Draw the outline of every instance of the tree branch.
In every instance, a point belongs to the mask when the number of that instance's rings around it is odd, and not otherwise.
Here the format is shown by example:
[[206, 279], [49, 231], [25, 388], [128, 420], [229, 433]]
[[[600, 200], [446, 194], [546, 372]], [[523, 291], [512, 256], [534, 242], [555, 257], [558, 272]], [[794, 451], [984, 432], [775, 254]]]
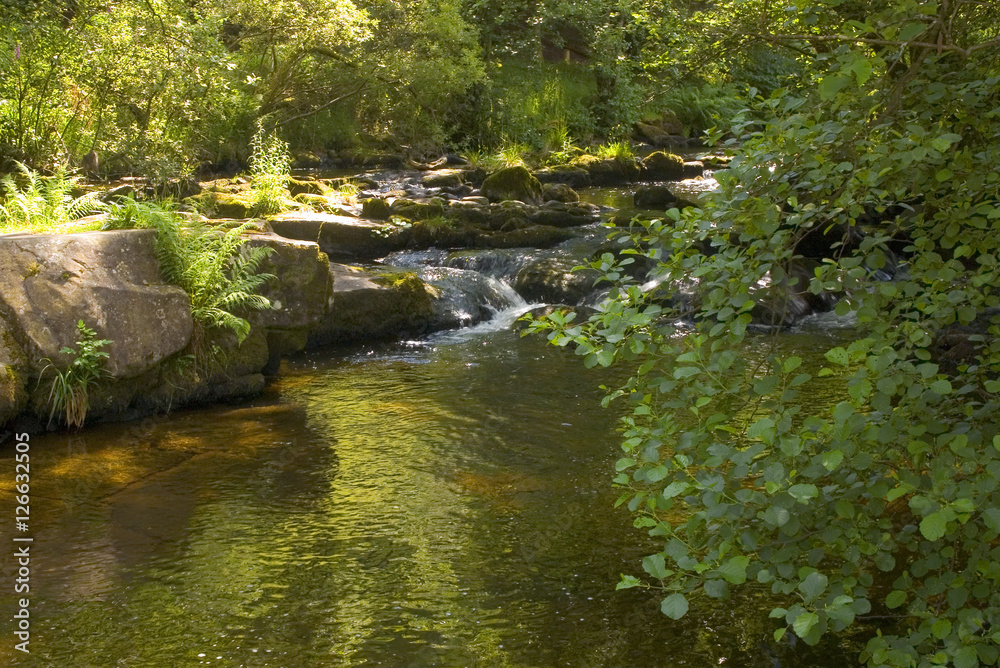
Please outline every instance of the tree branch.
[[349, 92], [334, 98], [315, 108], [297, 115], [282, 120], [275, 125], [280, 126], [289, 123], [293, 121], [312, 116], [320, 112], [338, 102], [350, 97], [358, 94], [366, 87], [368, 82], [364, 81], [356, 88]]
[[914, 47], [932, 49], [938, 52], [949, 51], [957, 53], [967, 59], [975, 51], [987, 48], [1000, 46], [1000, 38], [995, 39], [965, 48], [951, 43], [909, 41], [891, 40], [843, 35], [780, 34], [759, 34], [754, 37], [773, 43], [789, 41], [860, 43], [885, 46]]

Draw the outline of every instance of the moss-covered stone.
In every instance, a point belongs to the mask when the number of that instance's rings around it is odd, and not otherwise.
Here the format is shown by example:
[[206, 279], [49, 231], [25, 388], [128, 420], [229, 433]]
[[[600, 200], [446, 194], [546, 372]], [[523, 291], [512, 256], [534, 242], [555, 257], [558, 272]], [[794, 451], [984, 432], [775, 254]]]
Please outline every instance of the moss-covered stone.
[[312, 179], [302, 179], [290, 178], [287, 183], [287, 188], [292, 197], [305, 194], [314, 195], [322, 195], [326, 194], [324, 185], [319, 181]]
[[445, 211], [445, 205], [444, 200], [437, 198], [431, 198], [424, 200], [417, 200], [401, 198], [394, 201], [390, 206], [392, 215], [398, 216], [406, 219], [410, 221], [422, 221], [440, 217], [444, 215]]
[[485, 179], [481, 187], [482, 194], [492, 202], [498, 202], [508, 200], [514, 200], [532, 204], [540, 204], [542, 200], [542, 190], [541, 183], [524, 166], [514, 166], [499, 170]]
[[548, 183], [543, 185], [543, 200], [547, 202], [550, 201], [555, 201], [567, 203], [580, 201], [578, 193], [569, 186], [563, 183]]
[[[535, 172], [534, 174], [539, 181], [544, 184], [552, 183], [555, 184], [564, 184], [572, 188], [585, 188], [591, 186], [592, 183], [590, 174], [587, 168], [578, 164], [568, 164], [564, 165], [558, 165]], [[588, 156], [596, 161], [597, 159], [593, 156]]]
[[369, 198], [362, 201], [362, 208], [361, 217], [368, 220], [385, 221], [390, 220], [392, 213], [389, 203], [384, 198]]
[[597, 186], [608, 186], [621, 185], [632, 182], [638, 179], [640, 175], [640, 165], [637, 159], [633, 158], [624, 159], [610, 158], [603, 159], [593, 155], [586, 154], [577, 157], [570, 162], [570, 166], [586, 170], [590, 176], [591, 184]]
[[4, 319], [0, 318], [0, 427], [12, 419], [26, 407], [28, 401], [27, 382], [24, 374], [27, 368], [27, 358], [14, 337], [10, 326]]
[[457, 169], [445, 169], [435, 171], [427, 174], [422, 177], [422, 183], [425, 187], [450, 188], [461, 186], [464, 182], [463, 177], [463, 170]]
[[680, 156], [662, 151], [655, 151], [645, 158], [642, 163], [642, 171], [643, 177], [652, 180], [679, 180], [685, 178], [684, 160]]
[[252, 197], [249, 192], [240, 192], [236, 193], [211, 191], [204, 191], [198, 195], [183, 200], [210, 217], [219, 218], [244, 219], [252, 217], [254, 207]]
[[385, 269], [363, 268], [331, 263], [334, 280], [333, 307], [321, 324], [309, 337], [309, 345], [314, 347], [337, 343], [396, 338], [421, 334], [429, 327], [433, 314], [432, 303], [436, 292], [413, 272], [392, 272]]

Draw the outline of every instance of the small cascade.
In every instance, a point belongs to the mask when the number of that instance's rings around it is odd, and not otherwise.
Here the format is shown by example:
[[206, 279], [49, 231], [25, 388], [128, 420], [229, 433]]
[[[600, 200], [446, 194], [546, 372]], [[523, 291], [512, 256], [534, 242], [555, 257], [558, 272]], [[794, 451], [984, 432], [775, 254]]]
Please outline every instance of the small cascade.
[[447, 267], [437, 267], [431, 266], [418, 270], [419, 277], [441, 294], [434, 302], [435, 319], [444, 330], [470, 326], [485, 321], [493, 319], [497, 314], [510, 309], [529, 308], [527, 302], [512, 288], [504, 282], [476, 271]]

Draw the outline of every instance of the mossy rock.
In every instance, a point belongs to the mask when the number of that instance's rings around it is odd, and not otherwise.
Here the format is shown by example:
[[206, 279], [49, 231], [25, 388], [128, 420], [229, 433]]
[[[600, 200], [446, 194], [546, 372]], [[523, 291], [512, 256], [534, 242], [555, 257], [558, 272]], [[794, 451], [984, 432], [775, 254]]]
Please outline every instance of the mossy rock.
[[287, 188], [292, 197], [305, 194], [314, 195], [325, 195], [325, 187], [321, 182], [311, 179], [302, 179], [290, 178], [287, 183]]
[[445, 201], [439, 198], [431, 198], [427, 200], [396, 199], [390, 206], [390, 210], [393, 215], [401, 217], [411, 221], [422, 221], [442, 217], [445, 212]]
[[429, 188], [435, 187], [440, 188], [451, 188], [460, 186], [464, 184], [463, 174], [463, 170], [457, 169], [446, 169], [432, 172], [427, 174], [422, 177], [422, 185]]
[[415, 223], [408, 229], [400, 233], [399, 238], [410, 248], [461, 248], [476, 247], [476, 241], [479, 235], [479, 230], [476, 226], [462, 222], [439, 217]]
[[543, 201], [554, 201], [566, 203], [579, 201], [579, 195], [573, 188], [563, 183], [548, 183], [543, 185]]
[[[537, 179], [544, 184], [563, 184], [573, 188], [585, 188], [591, 186], [591, 179], [589, 171], [581, 166], [568, 164], [566, 165], [559, 165], [541, 170], [534, 173]], [[588, 156], [592, 158], [595, 156]]]
[[331, 310], [320, 325], [311, 332], [308, 345], [315, 347], [336, 343], [396, 338], [421, 334], [428, 328], [433, 314], [433, 301], [437, 292], [412, 272], [393, 272], [388, 270], [358, 267], [332, 263], [329, 268], [334, 276], [334, 291]]
[[315, 152], [306, 150], [293, 151], [292, 165], [297, 169], [314, 169], [322, 166], [324, 162], [323, 158]]
[[683, 157], [662, 151], [657, 151], [652, 153], [643, 160], [642, 165], [642, 169], [643, 177], [654, 180], [679, 180], [685, 178], [685, 170]]
[[370, 198], [362, 201], [362, 205], [361, 218], [370, 220], [383, 221], [390, 220], [392, 213], [389, 203], [385, 199], [379, 198]]
[[316, 210], [327, 210], [329, 207], [329, 201], [325, 196], [311, 193], [302, 193], [294, 196], [294, 201], [298, 202]]
[[542, 200], [542, 190], [541, 183], [524, 166], [515, 166], [499, 170], [485, 179], [481, 187], [482, 194], [492, 202], [514, 200], [532, 204], [540, 204]]
[[4, 320], [0, 318], [0, 427], [15, 417], [26, 407], [28, 402], [27, 381], [24, 375], [27, 369], [27, 359], [23, 351], [17, 342], [9, 326]]
[[622, 159], [608, 158], [604, 159], [588, 154], [576, 157], [570, 162], [570, 166], [586, 170], [590, 176], [591, 184], [597, 186], [610, 186], [621, 185], [635, 181], [639, 178], [641, 171], [640, 163], [636, 158]]
[[210, 191], [206, 191], [194, 197], [188, 198], [185, 202], [192, 205], [209, 217], [220, 218], [245, 219], [253, 216], [254, 206], [251, 194], [247, 192], [235, 193]]
[[539, 225], [532, 225], [507, 231], [479, 235], [475, 247], [486, 248], [550, 248], [573, 237], [574, 233], [568, 229]]

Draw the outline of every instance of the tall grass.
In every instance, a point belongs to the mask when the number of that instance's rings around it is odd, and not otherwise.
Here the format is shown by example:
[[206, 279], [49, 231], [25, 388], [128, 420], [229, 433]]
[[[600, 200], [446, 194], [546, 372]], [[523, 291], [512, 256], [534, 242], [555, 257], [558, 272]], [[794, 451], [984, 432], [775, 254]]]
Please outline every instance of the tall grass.
[[288, 149], [288, 144], [282, 140], [273, 132], [266, 132], [260, 123], [251, 143], [253, 151], [250, 159], [251, 183], [251, 194], [254, 211], [259, 214], [271, 214], [281, 211], [290, 195], [287, 186], [290, 175], [291, 160]]

